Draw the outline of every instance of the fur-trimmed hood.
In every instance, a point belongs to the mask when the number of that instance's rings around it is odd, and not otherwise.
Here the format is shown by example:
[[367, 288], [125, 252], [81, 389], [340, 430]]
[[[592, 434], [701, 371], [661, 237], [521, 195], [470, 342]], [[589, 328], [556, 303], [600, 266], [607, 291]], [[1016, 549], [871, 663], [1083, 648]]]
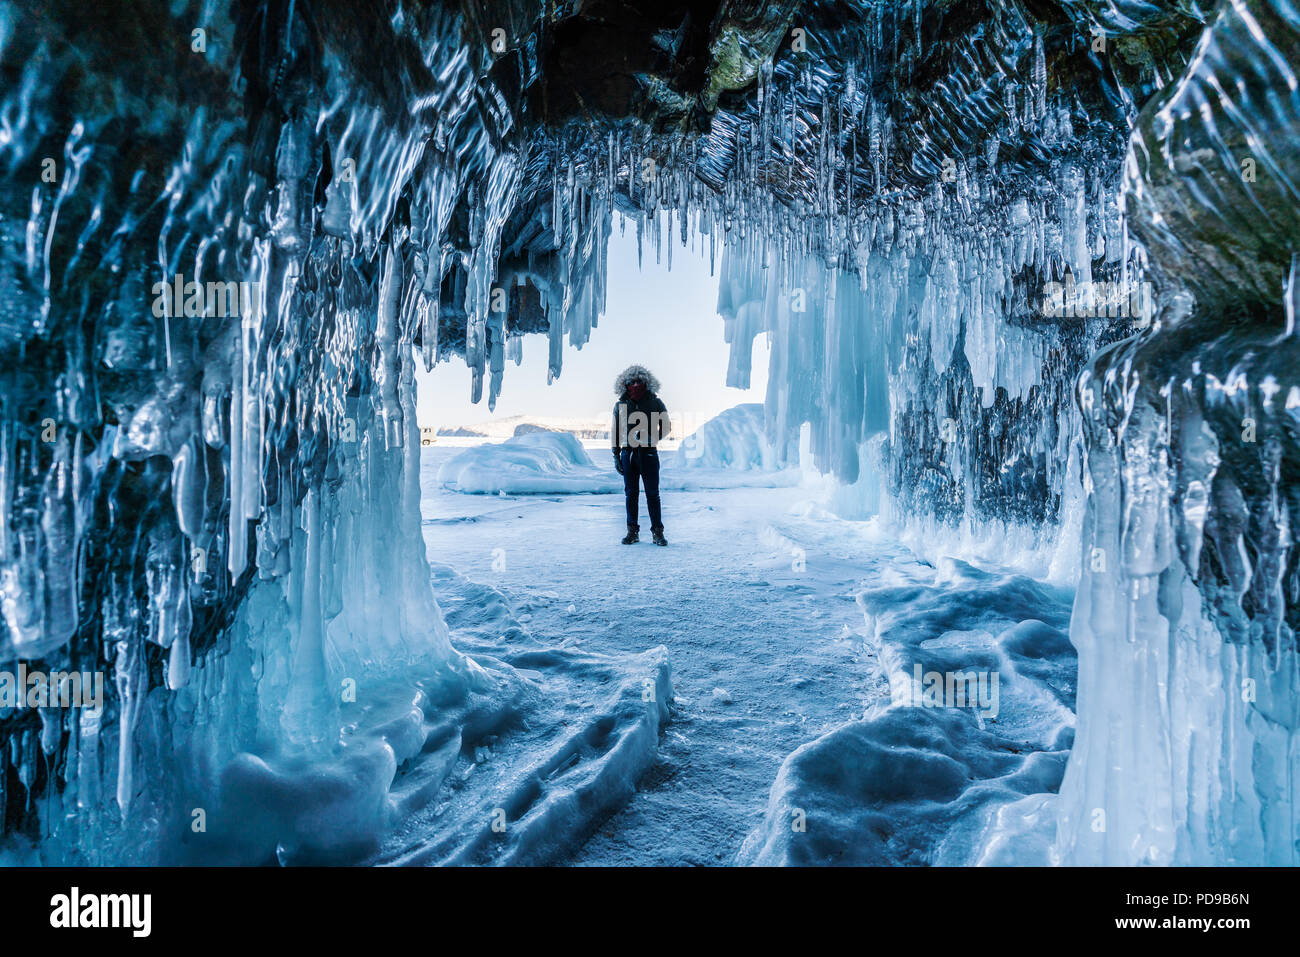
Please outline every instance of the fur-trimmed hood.
[[621, 397], [625, 394], [628, 386], [633, 380], [639, 379], [646, 384], [648, 392], [652, 394], [657, 394], [660, 387], [659, 381], [651, 372], [642, 365], [634, 364], [623, 370], [615, 379], [614, 390], [616, 396]]

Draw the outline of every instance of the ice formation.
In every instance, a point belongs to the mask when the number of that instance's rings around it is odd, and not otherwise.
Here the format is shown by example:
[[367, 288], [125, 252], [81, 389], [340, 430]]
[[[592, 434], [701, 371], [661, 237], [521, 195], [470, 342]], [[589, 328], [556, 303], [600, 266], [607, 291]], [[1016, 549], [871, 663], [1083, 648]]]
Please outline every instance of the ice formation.
[[533, 432], [513, 437], [500, 444], [485, 444], [464, 450], [443, 464], [438, 473], [438, 483], [449, 489], [470, 493], [543, 494], [574, 492], [618, 491], [622, 486], [621, 480], [611, 468], [598, 470], [577, 438], [568, 433]]
[[749, 836], [739, 856], [743, 863], [871, 865], [933, 863], [952, 865], [980, 863], [985, 841], [979, 823], [1027, 795], [1057, 790], [1064, 770], [1074, 726], [1074, 654], [1064, 630], [1069, 616], [1068, 598], [1019, 575], [985, 573], [963, 562], [948, 559], [937, 569], [917, 569], [899, 583], [868, 588], [857, 598], [889, 686], [882, 702], [861, 717], [801, 747], [786, 760], [774, 784], [763, 824]]
[[1160, 327], [1101, 352], [1078, 385], [1088, 439], [1088, 496], [1084, 567], [1070, 633], [1079, 651], [1079, 734], [1060, 797], [1059, 858], [1074, 864], [1297, 864], [1296, 739], [1300, 724], [1296, 638], [1300, 609], [1300, 560], [1293, 531], [1300, 516], [1296, 471], [1300, 424], [1300, 341], [1295, 336], [1297, 189], [1300, 179], [1294, 148], [1300, 118], [1295, 69], [1300, 60], [1300, 24], [1290, 4], [1231, 2], [1218, 7], [1183, 76], [1143, 111], [1130, 144], [1127, 184], [1134, 230], [1150, 252], [1152, 271], [1169, 292]]
[[673, 462], [685, 468], [706, 469], [777, 470], [789, 456], [782, 456], [768, 439], [765, 431], [763, 406], [756, 404], [743, 404], [724, 411], [701, 426], [683, 440]]
[[[604, 307], [604, 253], [616, 210], [631, 218], [647, 254], [670, 262], [676, 242], [706, 242], [717, 263], [733, 385], [747, 384], [753, 337], [772, 342], [765, 441], [788, 450], [805, 427], [816, 464], [843, 481], [842, 503], [994, 550], [1017, 542], [1080, 583], [1070, 634], [1079, 652], [1078, 735], [1055, 809], [1055, 859], [1083, 863], [1294, 863], [1297, 845], [1297, 509], [1297, 85], [1300, 18], [1287, 0], [1223, 0], [1211, 14], [1188, 2], [979, 3], [719, 3], [710, 19], [671, 3], [606, 15], [571, 3], [412, 4], [140, 2], [111, 18], [69, 4], [0, 5], [2, 243], [0, 252], [0, 661], [112, 674], [107, 708], [0, 712], [2, 831], [38, 839], [49, 861], [199, 859], [193, 823], [211, 812], [226, 860], [354, 858], [382, 840], [398, 766], [518, 683], [510, 667], [486, 668], [451, 648], [421, 541], [413, 363], [464, 358], [489, 405], [530, 333], [547, 336], [551, 376], [560, 375], [564, 345], [588, 341]], [[396, 724], [358, 716], [343, 687], [405, 710]], [[314, 812], [341, 823], [323, 843], [302, 820]]]

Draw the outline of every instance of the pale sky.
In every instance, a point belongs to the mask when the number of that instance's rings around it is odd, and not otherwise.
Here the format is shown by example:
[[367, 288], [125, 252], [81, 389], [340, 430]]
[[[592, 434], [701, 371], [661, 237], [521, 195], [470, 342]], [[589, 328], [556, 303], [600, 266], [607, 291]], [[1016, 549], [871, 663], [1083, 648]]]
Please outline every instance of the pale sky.
[[675, 242], [672, 271], [655, 262], [654, 248], [646, 240], [642, 268], [638, 271], [635, 226], [631, 221], [621, 236], [617, 216], [611, 234], [608, 262], [607, 307], [589, 342], [579, 350], [569, 346], [566, 337], [561, 377], [546, 386], [547, 341], [544, 335], [525, 336], [522, 365], [507, 361], [495, 412], [488, 411], [485, 380], [483, 401], [476, 405], [469, 401], [471, 376], [462, 356], [439, 364], [428, 374], [417, 361], [418, 417], [422, 428], [467, 425], [520, 414], [604, 419], [614, 404], [612, 381], [619, 371], [634, 362], [647, 366], [661, 381], [661, 395], [674, 418], [690, 428], [737, 404], [763, 401], [767, 384], [768, 349], [765, 335], [755, 339], [750, 390], [725, 388], [729, 349], [723, 338], [723, 322], [716, 312], [718, 279], [710, 274], [706, 238], [696, 237], [694, 253]]

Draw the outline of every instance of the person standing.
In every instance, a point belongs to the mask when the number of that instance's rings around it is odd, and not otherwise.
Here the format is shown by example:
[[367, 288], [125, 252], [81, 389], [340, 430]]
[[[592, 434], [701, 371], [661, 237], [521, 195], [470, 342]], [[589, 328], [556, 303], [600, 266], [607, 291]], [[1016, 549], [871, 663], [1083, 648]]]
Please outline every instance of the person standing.
[[654, 545], [666, 546], [660, 501], [658, 445], [671, 434], [671, 425], [665, 403], [658, 397], [659, 381], [642, 365], [631, 365], [615, 378], [615, 393], [618, 397], [614, 407], [611, 440], [616, 470], [624, 479], [627, 533], [621, 544], [629, 545], [639, 542], [638, 514], [640, 487], [644, 487]]

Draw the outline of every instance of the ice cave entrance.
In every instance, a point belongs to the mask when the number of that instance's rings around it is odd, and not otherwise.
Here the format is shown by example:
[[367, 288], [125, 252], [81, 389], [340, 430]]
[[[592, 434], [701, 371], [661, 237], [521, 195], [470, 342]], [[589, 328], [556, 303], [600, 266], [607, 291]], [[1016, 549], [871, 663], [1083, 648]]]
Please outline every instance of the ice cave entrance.
[[[622, 482], [612, 466], [609, 437], [614, 378], [629, 365], [643, 365], [656, 376], [672, 422], [672, 435], [662, 443], [665, 473], [686, 469], [696, 479], [706, 470], [716, 480], [735, 484], [737, 476], [711, 473], [776, 472], [788, 463], [779, 460], [764, 438], [762, 405], [767, 387], [768, 337], [760, 334], [749, 347], [729, 345], [726, 324], [717, 312], [719, 247], [710, 251], [710, 238], [693, 231], [682, 245], [669, 213], [663, 213], [658, 237], [640, 234], [636, 221], [615, 216], [608, 244], [604, 310], [597, 328], [565, 330], [560, 368], [550, 354], [546, 334], [508, 334], [505, 351], [507, 370], [495, 402], [471, 400], [471, 374], [460, 355], [450, 355], [429, 371], [417, 371], [418, 416], [422, 448], [422, 487], [426, 497], [437, 491], [504, 496], [543, 494], [615, 494]], [[609, 532], [618, 532], [623, 523], [621, 506], [610, 507]]]
[[[605, 313], [581, 349], [566, 336], [562, 374], [549, 384], [547, 339], [526, 335], [493, 409], [469, 401], [471, 375], [457, 356], [418, 376], [423, 531], [436, 594], [457, 649], [478, 660], [503, 660], [546, 688], [546, 721], [604, 731], [558, 764], [558, 782], [585, 772], [592, 793], [608, 795], [608, 815], [573, 824], [564, 860], [588, 864], [787, 863], [832, 859], [878, 862], [921, 856], [964, 863], [1043, 860], [1054, 836], [1049, 809], [1064, 768], [1073, 727], [1074, 652], [1066, 636], [1071, 590], [1016, 570], [948, 558], [973, 553], [970, 541], [899, 541], [889, 518], [869, 514], [880, 478], [866, 473], [848, 490], [812, 467], [806, 441], [777, 452], [764, 435], [769, 353], [766, 334], [734, 352], [718, 309], [720, 269], [710, 267], [708, 243], [662, 228], [662, 246], [616, 222], [609, 239]], [[625, 547], [623, 490], [608, 453], [614, 378], [633, 362], [652, 370], [671, 414], [675, 434], [661, 451], [666, 550], [650, 544], [643, 496], [638, 504], [642, 541]], [[668, 683], [667, 709], [653, 736], [633, 720], [601, 718], [607, 676], [636, 688]], [[513, 730], [474, 749], [487, 774], [510, 776]], [[813, 837], [791, 825], [815, 803], [819, 820], [836, 822]], [[886, 769], [863, 754], [914, 753], [915, 767]], [[615, 802], [621, 762], [638, 769], [633, 795]], [[1027, 797], [988, 785], [994, 779], [1015, 779]], [[891, 846], [860, 836], [898, 831]], [[1006, 733], [1023, 748], [1008, 766]], [[840, 784], [808, 787], [828, 773]]]

